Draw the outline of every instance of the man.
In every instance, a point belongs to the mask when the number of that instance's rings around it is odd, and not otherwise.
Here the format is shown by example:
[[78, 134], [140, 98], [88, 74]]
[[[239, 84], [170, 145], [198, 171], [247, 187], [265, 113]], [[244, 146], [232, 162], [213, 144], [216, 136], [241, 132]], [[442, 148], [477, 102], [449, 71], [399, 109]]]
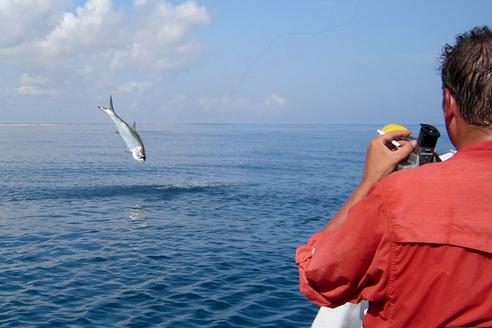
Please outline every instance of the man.
[[307, 244], [298, 248], [296, 258], [300, 271], [300, 287], [302, 292], [320, 306], [336, 307], [347, 302], [356, 303], [363, 299], [369, 300], [369, 309], [364, 321], [364, 327], [427, 327], [492, 326], [492, 33], [488, 27], [478, 27], [457, 37], [455, 46], [445, 45], [442, 58], [443, 108], [446, 127], [450, 138], [458, 151], [449, 161], [424, 165], [418, 168], [404, 170], [392, 173], [397, 164], [405, 159], [415, 147], [414, 143], [401, 141], [402, 147], [395, 150], [387, 146], [391, 141], [404, 139], [410, 132], [387, 133], [373, 140], [369, 145], [363, 179], [350, 198], [324, 229], [311, 237]]

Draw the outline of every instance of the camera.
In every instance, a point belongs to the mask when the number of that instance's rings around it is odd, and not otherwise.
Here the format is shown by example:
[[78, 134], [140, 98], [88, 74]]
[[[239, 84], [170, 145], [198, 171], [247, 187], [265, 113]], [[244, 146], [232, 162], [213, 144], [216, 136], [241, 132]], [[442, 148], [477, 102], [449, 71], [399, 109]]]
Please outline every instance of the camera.
[[440, 161], [439, 157], [435, 152], [435, 147], [437, 143], [438, 138], [440, 137], [440, 133], [437, 128], [431, 125], [421, 123], [421, 128], [417, 140], [417, 144], [413, 152], [411, 153], [406, 161], [399, 164], [396, 169], [399, 170], [417, 167], [425, 164]]

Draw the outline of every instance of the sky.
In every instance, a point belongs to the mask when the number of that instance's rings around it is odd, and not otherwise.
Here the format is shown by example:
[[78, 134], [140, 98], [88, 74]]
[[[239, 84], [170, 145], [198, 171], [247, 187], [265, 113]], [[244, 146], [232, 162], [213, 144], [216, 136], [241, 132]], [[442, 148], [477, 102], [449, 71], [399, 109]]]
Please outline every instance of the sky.
[[151, 0], [86, 0], [70, 1], [48, 0], [0, 0], [0, 123], [109, 123], [108, 118], [97, 109], [97, 105], [107, 105], [112, 94], [116, 112], [126, 120], [141, 123], [324, 123], [384, 124], [389, 122], [442, 124], [439, 57], [443, 44], [454, 43], [456, 35], [478, 25], [492, 25], [492, 0], [404, 0], [400, 1], [380, 0], [195, 0], [191, 1]]

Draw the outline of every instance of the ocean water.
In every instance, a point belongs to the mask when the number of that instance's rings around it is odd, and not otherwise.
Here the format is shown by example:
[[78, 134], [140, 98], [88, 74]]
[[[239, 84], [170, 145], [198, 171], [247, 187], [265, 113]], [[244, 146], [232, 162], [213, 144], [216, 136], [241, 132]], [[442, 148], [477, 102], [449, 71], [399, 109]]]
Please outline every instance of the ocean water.
[[[2, 176], [0, 198], [0, 327], [309, 327], [318, 309], [298, 292], [297, 268], [294, 262], [295, 248], [326, 223], [328, 217], [337, 210], [360, 179], [367, 142], [374, 137], [376, 125], [142, 125], [139, 132], [146, 146], [147, 162], [139, 164], [123, 151], [124, 145], [113, 125], [0, 125], [0, 168]], [[450, 145], [444, 136], [444, 149]]]

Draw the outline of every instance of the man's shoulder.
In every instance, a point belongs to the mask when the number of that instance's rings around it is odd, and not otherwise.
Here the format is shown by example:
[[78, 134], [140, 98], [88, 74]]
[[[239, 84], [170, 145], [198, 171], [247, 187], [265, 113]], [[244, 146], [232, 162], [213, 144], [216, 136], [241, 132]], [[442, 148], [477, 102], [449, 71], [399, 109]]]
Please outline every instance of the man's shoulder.
[[380, 185], [383, 189], [390, 189], [392, 190], [400, 188], [407, 188], [412, 185], [421, 185], [424, 181], [435, 180], [440, 180], [442, 176], [446, 171], [448, 165], [443, 165], [446, 163], [442, 162], [440, 163], [433, 163], [424, 165], [420, 167], [400, 170], [393, 173], [381, 180]]
[[427, 164], [416, 168], [404, 169], [393, 173], [381, 180], [381, 184], [386, 189], [394, 190], [401, 188], [407, 188], [408, 186], [419, 185], [422, 187], [426, 185], [443, 186], [452, 186], [455, 182], [463, 180], [463, 178], [470, 178], [482, 176], [485, 171], [492, 172], [492, 166], [489, 164], [492, 159], [492, 151], [486, 152], [478, 152], [470, 151], [475, 148], [472, 148], [468, 151], [458, 153], [446, 161]]
[[[407, 213], [413, 213], [424, 208], [428, 210], [432, 208], [438, 203], [442, 201], [442, 191], [452, 187], [454, 178], [445, 164], [445, 162], [428, 164], [420, 167], [394, 172], [380, 181], [374, 188], [373, 193], [392, 218], [398, 218]], [[414, 208], [415, 204], [419, 204], [419, 208]]]

